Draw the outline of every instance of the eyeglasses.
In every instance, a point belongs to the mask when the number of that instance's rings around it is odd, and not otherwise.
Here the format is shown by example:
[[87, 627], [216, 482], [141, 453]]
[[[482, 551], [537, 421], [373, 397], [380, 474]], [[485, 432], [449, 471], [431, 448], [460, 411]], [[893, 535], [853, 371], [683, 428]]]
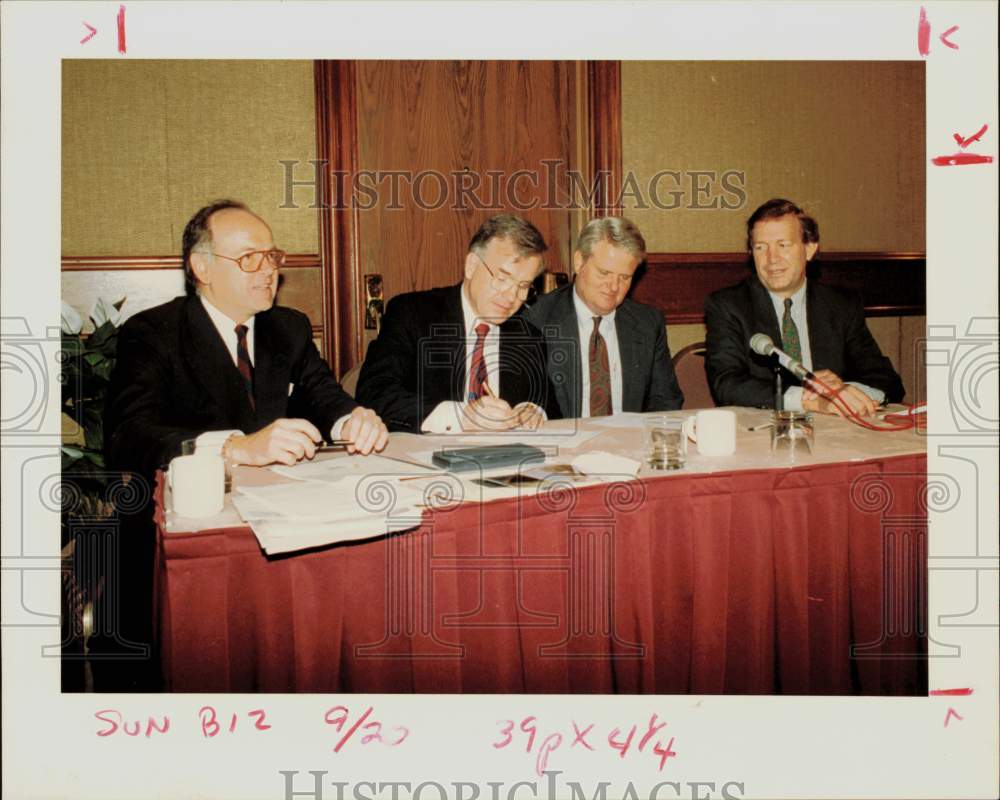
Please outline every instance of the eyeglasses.
[[511, 275], [501, 272], [499, 276], [492, 270], [482, 257], [475, 253], [476, 257], [483, 265], [491, 277], [491, 285], [497, 291], [502, 293], [509, 291], [512, 287], [516, 287], [516, 294], [517, 298], [523, 301], [529, 301], [534, 298], [536, 291], [532, 282], [525, 281], [521, 282], [516, 282]]
[[285, 251], [278, 249], [251, 251], [235, 258], [212, 252], [212, 255], [221, 258], [235, 262], [243, 272], [254, 273], [260, 270], [266, 258], [270, 266], [277, 269], [284, 265], [287, 255]]

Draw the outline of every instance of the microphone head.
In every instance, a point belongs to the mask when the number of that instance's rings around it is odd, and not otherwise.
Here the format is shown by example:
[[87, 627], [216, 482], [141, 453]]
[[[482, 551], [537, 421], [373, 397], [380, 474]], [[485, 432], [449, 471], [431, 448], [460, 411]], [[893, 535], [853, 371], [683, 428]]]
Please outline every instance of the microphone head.
[[750, 348], [757, 354], [765, 356], [769, 356], [775, 349], [774, 343], [768, 335], [761, 333], [755, 333], [750, 340]]

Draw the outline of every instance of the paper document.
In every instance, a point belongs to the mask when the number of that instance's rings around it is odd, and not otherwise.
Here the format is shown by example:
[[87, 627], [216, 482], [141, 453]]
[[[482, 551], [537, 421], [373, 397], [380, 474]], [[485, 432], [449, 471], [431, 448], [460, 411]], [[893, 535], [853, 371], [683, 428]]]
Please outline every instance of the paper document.
[[343, 541], [368, 538], [419, 525], [424, 505], [424, 487], [399, 482], [395, 476], [372, 474], [344, 474], [335, 482], [318, 479], [265, 486], [241, 487], [232, 499], [237, 512], [248, 523], [266, 553], [281, 553]]

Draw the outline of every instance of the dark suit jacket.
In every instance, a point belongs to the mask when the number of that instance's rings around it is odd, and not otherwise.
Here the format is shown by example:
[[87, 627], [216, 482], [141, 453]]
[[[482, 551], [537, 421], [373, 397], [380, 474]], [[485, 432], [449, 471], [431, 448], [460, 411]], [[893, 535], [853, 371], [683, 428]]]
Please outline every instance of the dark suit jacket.
[[[622, 370], [622, 408], [613, 411], [640, 412], [680, 409], [684, 400], [673, 369], [662, 313], [654, 308], [626, 299], [616, 311], [615, 324]], [[582, 405], [581, 351], [585, 353], [590, 343], [580, 341], [579, 328], [573, 296], [574, 288], [572, 284], [541, 296], [524, 315], [545, 335], [548, 352], [548, 369], [563, 416], [575, 418], [580, 416]]]
[[340, 417], [351, 412], [358, 404], [342, 389], [314, 346], [310, 322], [302, 312], [277, 306], [254, 316], [254, 379], [256, 412], [250, 404], [237, 367], [198, 297], [182, 297], [129, 318], [118, 334], [116, 366], [112, 376], [105, 419], [105, 438], [109, 461], [115, 468], [151, 476], [154, 470], [179, 454], [181, 441], [211, 430], [239, 429], [248, 435], [283, 417], [305, 417], [325, 435]]
[[[713, 397], [718, 405], [773, 407], [773, 381], [770, 358], [757, 355], [750, 350], [749, 341], [754, 333], [766, 333], [780, 348], [781, 338], [779, 323], [769, 294], [755, 274], [738, 285], [714, 292], [706, 299], [706, 370]], [[863, 307], [859, 297], [842, 289], [825, 286], [810, 278], [807, 284], [807, 322], [813, 370], [830, 369], [845, 381], [855, 381], [883, 391], [888, 402], [899, 402], [905, 393], [901, 380], [888, 358], [883, 355], [865, 323]], [[788, 370], [783, 370], [784, 386], [799, 385], [798, 381]]]
[[[378, 412], [390, 430], [419, 433], [423, 421], [442, 401], [464, 401], [467, 392], [465, 327], [460, 285], [398, 295], [387, 304], [378, 338], [370, 344], [358, 381], [356, 395], [358, 401]], [[517, 314], [500, 325], [499, 361], [501, 398], [513, 406], [528, 400], [543, 408], [551, 419], [559, 418], [559, 410], [545, 372], [545, 343], [539, 331]]]

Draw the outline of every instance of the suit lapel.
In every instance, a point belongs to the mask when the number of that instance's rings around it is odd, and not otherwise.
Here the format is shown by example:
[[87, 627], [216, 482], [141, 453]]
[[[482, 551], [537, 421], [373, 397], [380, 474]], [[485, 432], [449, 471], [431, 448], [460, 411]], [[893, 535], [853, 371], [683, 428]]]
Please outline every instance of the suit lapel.
[[452, 290], [445, 307], [444, 312], [433, 325], [441, 325], [441, 331], [436, 338], [448, 338], [454, 336], [455, 340], [453, 346], [453, 363], [457, 365], [454, 374], [459, 375], [460, 396], [455, 400], [464, 401], [468, 387], [466, 348], [466, 337], [468, 333], [466, 329], [461, 295], [462, 287], [461, 283]]
[[268, 311], [256, 314], [254, 337], [254, 390], [257, 419], [259, 423], [266, 424], [286, 415], [288, 402], [288, 388], [291, 370], [288, 360], [289, 346], [275, 323], [274, 315]]
[[256, 421], [239, 372], [226, 346], [204, 308], [199, 297], [189, 297], [185, 305], [184, 315], [186, 319], [185, 332], [181, 340], [185, 349], [183, 354], [184, 362], [189, 365], [196, 381], [201, 385], [206, 395], [206, 402], [214, 403], [221, 408], [224, 418], [232, 421], [235, 426], [248, 432], [256, 429]]
[[[769, 293], [755, 275], [750, 281], [749, 285], [755, 325], [751, 335], [758, 332], [766, 333], [772, 340], [776, 346], [781, 347], [782, 338], [780, 329], [771, 298]], [[749, 349], [749, 340], [743, 344]]]
[[[579, 416], [582, 405], [582, 354], [586, 346], [580, 339], [579, 325], [573, 298], [574, 289], [571, 283], [557, 301], [557, 306], [551, 320], [558, 330], [559, 342], [549, 342], [549, 367], [557, 401], [565, 417], [575, 418]], [[562, 351], [560, 356], [555, 355], [557, 350]]]
[[615, 323], [622, 374], [622, 408], [612, 409], [617, 413], [629, 408], [642, 409], [645, 382], [637, 379], [638, 371], [638, 355], [643, 346], [638, 323], [626, 300], [617, 310]]
[[830, 324], [832, 317], [828, 310], [824, 305], [815, 280], [807, 280], [807, 297], [806, 312], [812, 368], [814, 371], [818, 369], [842, 369], [839, 359], [836, 359], [832, 347], [838, 339], [833, 333]]

